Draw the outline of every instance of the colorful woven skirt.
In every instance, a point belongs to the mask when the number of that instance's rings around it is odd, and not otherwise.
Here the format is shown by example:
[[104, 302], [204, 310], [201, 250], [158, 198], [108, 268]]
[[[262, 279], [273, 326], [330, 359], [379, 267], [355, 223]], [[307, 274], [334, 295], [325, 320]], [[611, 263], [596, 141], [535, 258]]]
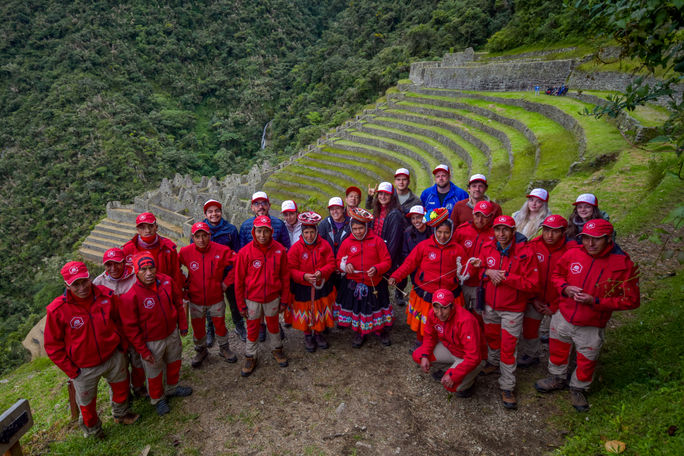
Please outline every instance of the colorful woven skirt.
[[379, 332], [384, 326], [391, 327], [393, 322], [393, 310], [389, 300], [389, 294], [387, 282], [383, 281], [374, 287], [351, 280], [346, 280], [345, 286], [339, 290], [339, 303], [335, 303], [334, 310], [334, 317], [340, 327], [349, 327], [354, 331], [364, 335]]

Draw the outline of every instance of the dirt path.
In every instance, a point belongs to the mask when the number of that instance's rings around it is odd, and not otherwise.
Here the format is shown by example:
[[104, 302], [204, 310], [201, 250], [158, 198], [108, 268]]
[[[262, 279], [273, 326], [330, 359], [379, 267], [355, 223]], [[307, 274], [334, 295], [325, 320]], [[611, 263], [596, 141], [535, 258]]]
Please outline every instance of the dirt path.
[[[263, 346], [257, 370], [248, 378], [240, 378], [240, 364], [230, 365], [218, 359], [215, 347], [207, 363], [199, 370], [185, 369], [188, 381], [196, 390], [193, 400], [184, 401], [184, 410], [191, 418], [183, 436], [178, 436], [185, 446], [197, 448], [202, 454], [283, 455], [318, 454], [341, 455], [438, 455], [442, 454], [473, 455], [544, 454], [561, 443], [562, 435], [548, 426], [547, 416], [557, 413], [553, 400], [534, 391], [533, 382], [547, 373], [542, 366], [518, 372], [518, 411], [507, 411], [500, 405], [496, 375], [479, 378], [475, 395], [466, 399], [451, 397], [441, 385], [419, 370], [408, 353], [415, 337], [402, 319], [395, 327], [392, 347], [383, 347], [376, 338], [370, 338], [360, 350], [351, 348], [349, 330], [333, 330], [329, 337], [331, 348], [311, 354], [304, 351], [299, 331], [287, 330], [286, 352], [290, 358], [290, 367], [280, 369]], [[231, 334], [231, 343], [238, 353], [243, 353], [244, 345]]]

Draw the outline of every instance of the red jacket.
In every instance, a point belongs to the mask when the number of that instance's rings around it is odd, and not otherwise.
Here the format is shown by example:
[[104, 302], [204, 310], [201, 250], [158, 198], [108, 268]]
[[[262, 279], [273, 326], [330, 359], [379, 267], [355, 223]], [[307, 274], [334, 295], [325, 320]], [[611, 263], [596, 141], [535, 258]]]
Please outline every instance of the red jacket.
[[[352, 235], [346, 238], [341, 245], [336, 258], [337, 267], [340, 267], [340, 263], [343, 257], [347, 257], [346, 263], [353, 265], [355, 270], [360, 271], [350, 274], [346, 274], [347, 279], [363, 283], [370, 286], [375, 286], [379, 284], [383, 275], [391, 268], [392, 264], [390, 255], [384, 241], [369, 230], [363, 240], [359, 241]], [[372, 278], [365, 272], [374, 266], [377, 270], [376, 275]]]
[[497, 311], [525, 312], [527, 301], [538, 292], [540, 283], [538, 262], [535, 253], [525, 244], [514, 241], [509, 246], [508, 255], [503, 255], [497, 248], [497, 242], [493, 241], [484, 245], [480, 254], [480, 258], [482, 262], [482, 274], [487, 269], [504, 270], [506, 275], [503, 282], [496, 286], [486, 277], [484, 278], [485, 296], [485, 303]]
[[305, 273], [312, 274], [319, 270], [324, 279], [328, 280], [335, 270], [335, 258], [333, 254], [332, 249], [327, 241], [323, 241], [319, 235], [313, 245], [307, 245], [301, 237], [289, 250], [287, 256], [291, 279], [295, 282], [302, 285], [310, 286], [310, 283], [303, 278]]
[[277, 241], [273, 241], [265, 247], [252, 240], [240, 250], [235, 261], [234, 271], [235, 275], [235, 293], [238, 307], [243, 312], [247, 310], [246, 299], [261, 303], [267, 303], [279, 297], [281, 304], [289, 304], [289, 285], [290, 275], [287, 263], [287, 249]]
[[195, 305], [209, 306], [223, 301], [223, 293], [222, 284], [225, 268], [233, 265], [235, 253], [228, 247], [211, 241], [204, 251], [200, 251], [194, 243], [181, 248], [179, 256], [181, 264], [186, 266], [188, 270], [188, 276], [185, 282], [186, 297]]
[[[475, 257], [479, 257], [483, 246], [487, 243], [495, 240], [494, 231], [491, 227], [486, 230], [478, 231], [475, 227], [471, 220], [458, 226], [454, 232], [453, 239], [465, 249], [468, 258]], [[476, 274], [471, 274], [471, 277], [465, 281], [464, 285], [474, 287], [479, 286], [480, 282], [480, 278]]]
[[49, 358], [70, 378], [76, 378], [79, 374], [79, 369], [97, 366], [109, 359], [122, 342], [115, 307], [113, 292], [104, 287], [92, 286], [93, 292], [92, 301], [88, 304], [80, 304], [69, 291], [53, 300], [47, 308], [47, 316], [44, 334], [44, 347]]
[[131, 289], [125, 294], [120, 297], [119, 308], [124, 331], [127, 338], [141, 356], [146, 357], [151, 354], [145, 343], [149, 341], [163, 340], [170, 335], [178, 328], [183, 332], [188, 330], [187, 318], [183, 307], [182, 298], [178, 293], [170, 277], [157, 272], [156, 283], [151, 286], [145, 286], [138, 278]]
[[[552, 273], [551, 280], [560, 294], [559, 305], [559, 310], [567, 321], [574, 325], [585, 326], [605, 327], [613, 311], [634, 309], [640, 306], [639, 273], [638, 268], [624, 252], [616, 245], [611, 243], [606, 252], [594, 257], [588, 254], [584, 247], [569, 249], [559, 260]], [[563, 295], [563, 290], [570, 285], [580, 287], [586, 293], [594, 297], [596, 301], [591, 305], [579, 304], [573, 299]]]
[[[454, 226], [458, 226], [466, 222], [473, 222], [473, 207], [468, 206], [469, 199], [465, 199], [455, 203], [450, 216], [451, 220], [454, 222]], [[488, 201], [494, 208], [493, 219], [503, 214], [500, 206], [496, 203], [492, 201]]]
[[177, 288], [178, 292], [180, 292], [185, 279], [180, 269], [180, 267], [176, 244], [166, 237], [159, 236], [159, 241], [158, 248], [154, 249], [146, 249], [138, 245], [139, 235], [135, 235], [133, 238], [122, 246], [128, 264], [132, 264], [132, 256], [139, 251], [147, 250], [154, 254], [156, 261], [156, 265], [157, 273], [161, 273], [169, 276], [174, 280], [174, 284]]
[[427, 301], [431, 301], [431, 294], [442, 288], [452, 290], [460, 289], [460, 284], [457, 275], [459, 263], [462, 269], [460, 275], [476, 273], [474, 268], [467, 264], [468, 257], [462, 246], [452, 240], [443, 246], [438, 243], [433, 236], [419, 243], [411, 252], [404, 262], [392, 275], [398, 282], [415, 270], [415, 292]]
[[527, 244], [530, 249], [535, 252], [539, 266], [539, 273], [540, 287], [535, 297], [550, 306], [551, 309], [554, 313], [558, 308], [559, 293], [551, 280], [551, 273], [561, 256], [570, 248], [576, 248], [577, 244], [572, 244], [563, 239], [558, 245], [550, 247], [543, 240], [541, 235], [531, 241]]
[[424, 328], [424, 336], [422, 345], [414, 351], [413, 358], [418, 363], [422, 357], [428, 357], [431, 361], [435, 360], [433, 353], [435, 347], [439, 341], [455, 356], [464, 360], [457, 366], [446, 371], [454, 382], [454, 391], [465, 377], [480, 364], [482, 360], [487, 358], [487, 346], [478, 322], [472, 314], [460, 306], [454, 306], [454, 310], [448, 320], [443, 322], [436, 317], [431, 308], [428, 314], [426, 326]]

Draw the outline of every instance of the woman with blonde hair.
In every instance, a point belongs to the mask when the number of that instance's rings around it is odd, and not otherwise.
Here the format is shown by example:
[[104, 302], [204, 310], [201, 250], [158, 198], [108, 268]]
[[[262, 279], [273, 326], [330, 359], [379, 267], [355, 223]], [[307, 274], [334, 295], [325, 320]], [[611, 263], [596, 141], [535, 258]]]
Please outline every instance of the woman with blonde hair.
[[540, 188], [535, 188], [527, 195], [527, 199], [519, 211], [515, 212], [512, 216], [515, 221], [517, 232], [523, 234], [526, 238], [530, 239], [535, 236], [544, 220], [552, 213], [548, 206], [548, 202], [549, 196], [547, 190]]

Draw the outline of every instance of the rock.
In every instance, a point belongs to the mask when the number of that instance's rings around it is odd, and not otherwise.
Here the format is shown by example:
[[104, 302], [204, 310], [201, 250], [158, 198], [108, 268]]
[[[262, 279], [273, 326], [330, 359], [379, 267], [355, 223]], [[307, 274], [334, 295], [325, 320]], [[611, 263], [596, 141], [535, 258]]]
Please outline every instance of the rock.
[[33, 360], [40, 357], [47, 356], [44, 347], [44, 332], [46, 321], [46, 316], [44, 316], [29, 332], [22, 344], [31, 354], [31, 359]]
[[342, 413], [346, 407], [346, 405], [343, 401], [342, 403], [340, 403], [336, 409], [336, 412], [338, 415]]
[[358, 447], [368, 448], [369, 449], [373, 447], [369, 444], [364, 442], [358, 441], [354, 444]]

